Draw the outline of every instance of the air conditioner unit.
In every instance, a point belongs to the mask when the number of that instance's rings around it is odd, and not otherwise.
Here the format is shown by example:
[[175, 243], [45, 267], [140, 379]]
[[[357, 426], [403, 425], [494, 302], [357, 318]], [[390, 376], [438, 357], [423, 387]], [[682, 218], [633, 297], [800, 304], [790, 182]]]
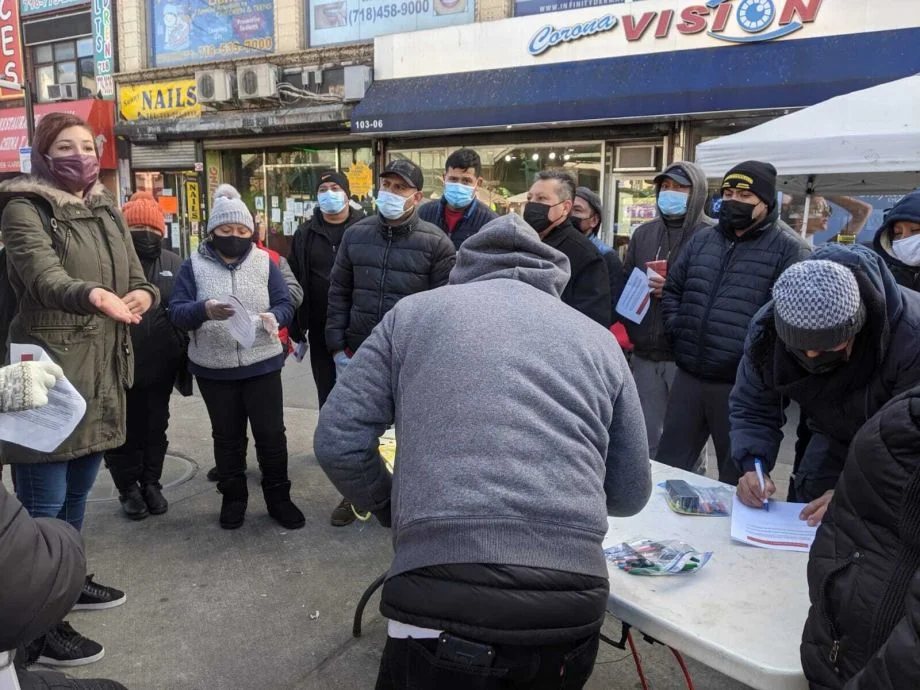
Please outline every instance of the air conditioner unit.
[[277, 96], [277, 68], [273, 65], [265, 63], [237, 67], [237, 87], [240, 100], [263, 98], [272, 98]]
[[639, 144], [637, 145], [626, 145], [616, 146], [614, 171], [648, 171], [657, 170], [656, 161], [656, 146], [653, 144]]
[[219, 103], [233, 100], [233, 81], [231, 72], [220, 69], [211, 69], [195, 72], [197, 96], [200, 103]]
[[46, 88], [48, 101], [53, 101], [74, 100], [78, 97], [76, 84], [70, 83], [64, 83], [62, 84], [48, 84]]
[[363, 99], [373, 79], [372, 68], [366, 65], [352, 65], [344, 67], [344, 101], [357, 101]]

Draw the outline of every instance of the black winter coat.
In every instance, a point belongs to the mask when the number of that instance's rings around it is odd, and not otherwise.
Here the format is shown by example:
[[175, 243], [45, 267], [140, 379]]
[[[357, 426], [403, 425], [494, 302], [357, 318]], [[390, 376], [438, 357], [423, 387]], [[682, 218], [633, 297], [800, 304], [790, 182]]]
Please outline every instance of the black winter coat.
[[356, 351], [387, 312], [405, 296], [446, 285], [457, 256], [453, 244], [439, 228], [420, 219], [414, 212], [404, 224], [397, 226], [387, 225], [380, 216], [369, 217], [353, 225], [345, 234], [331, 273], [326, 330], [326, 342], [330, 353], [345, 350]]
[[134, 388], [148, 386], [166, 379], [175, 380], [183, 365], [189, 340], [188, 334], [173, 325], [168, 315], [168, 307], [182, 259], [172, 251], [161, 249], [156, 257], [139, 257], [147, 280], [158, 287], [161, 297], [159, 304], [144, 315], [140, 324], [131, 326], [131, 335], [135, 358]]
[[304, 299], [296, 314], [295, 340], [304, 341], [303, 334], [309, 331], [324, 333], [326, 325], [330, 276], [345, 230], [366, 217], [363, 210], [352, 208], [346, 221], [339, 225], [327, 223], [319, 210], [315, 211], [313, 217], [298, 228], [294, 235], [288, 261], [291, 269], [304, 291]]
[[407, 572], [386, 580], [381, 596], [380, 612], [388, 618], [416, 626], [444, 630], [479, 641], [496, 644], [535, 645], [559, 644], [584, 638], [599, 631], [605, 618], [609, 587], [606, 579], [577, 573], [510, 565], [464, 564], [446, 564]]
[[485, 225], [499, 216], [479, 200], [475, 200], [467, 209], [463, 216], [451, 232], [445, 220], [444, 209], [447, 201], [443, 199], [435, 201], [430, 201], [419, 207], [418, 214], [421, 219], [437, 226], [449, 236], [458, 251], [462, 243], [478, 232]]
[[855, 437], [833, 499], [811, 549], [808, 567], [808, 580], [811, 608], [806, 622], [801, 649], [803, 668], [812, 689], [845, 688], [849, 690], [913, 690], [920, 687], [920, 389], [915, 389], [891, 401], [862, 428]]
[[562, 302], [572, 307], [608, 329], [612, 323], [610, 280], [606, 263], [598, 250], [590, 240], [572, 226], [571, 221], [567, 220], [550, 232], [542, 241], [568, 256], [570, 264], [571, 276], [561, 296]]
[[672, 345], [677, 366], [700, 379], [733, 384], [743, 352], [745, 339], [752, 317], [770, 298], [773, 284], [787, 267], [809, 256], [810, 246], [778, 218], [775, 209], [762, 224], [739, 237], [719, 226], [698, 230], [680, 253], [676, 262], [669, 269], [662, 300], [662, 310], [666, 329]]
[[854, 272], [867, 313], [866, 324], [856, 339], [849, 363], [828, 375], [808, 376], [776, 336], [772, 300], [755, 316], [730, 402], [732, 458], [742, 470], [751, 468], [755, 457], [760, 457], [768, 470], [773, 468], [782, 438], [784, 397], [799, 403], [815, 433], [807, 448], [796, 476], [796, 488], [801, 500], [812, 500], [834, 487], [842, 471], [848, 447], [859, 428], [893, 397], [920, 384], [920, 294], [899, 287], [879, 256], [863, 246], [846, 247], [832, 244], [819, 247], [810, 260], [828, 260], [845, 265]]

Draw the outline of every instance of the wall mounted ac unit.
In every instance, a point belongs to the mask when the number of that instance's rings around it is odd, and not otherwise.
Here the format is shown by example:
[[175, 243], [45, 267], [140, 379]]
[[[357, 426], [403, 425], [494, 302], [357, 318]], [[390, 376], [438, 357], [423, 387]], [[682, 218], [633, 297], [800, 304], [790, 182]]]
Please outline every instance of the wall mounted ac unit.
[[220, 69], [212, 69], [210, 70], [196, 71], [195, 76], [198, 102], [203, 103], [217, 103], [226, 102], [233, 99], [233, 81], [231, 72]]
[[344, 101], [357, 101], [363, 99], [373, 79], [372, 68], [366, 65], [352, 65], [344, 67]]
[[64, 83], [62, 84], [48, 84], [46, 88], [48, 101], [74, 100], [78, 97], [76, 84], [70, 83]]
[[614, 171], [648, 171], [657, 170], [656, 163], [656, 146], [653, 144], [638, 144], [636, 145], [624, 145], [616, 146]]
[[277, 96], [277, 68], [273, 65], [265, 63], [237, 67], [237, 87], [240, 100], [264, 98], [272, 98]]

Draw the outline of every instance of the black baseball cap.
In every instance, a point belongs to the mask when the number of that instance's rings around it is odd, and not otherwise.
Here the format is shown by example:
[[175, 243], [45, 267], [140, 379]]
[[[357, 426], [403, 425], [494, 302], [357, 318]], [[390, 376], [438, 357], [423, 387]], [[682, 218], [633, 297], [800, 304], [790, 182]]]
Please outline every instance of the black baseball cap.
[[422, 190], [424, 184], [424, 180], [422, 170], [409, 160], [403, 159], [397, 159], [389, 162], [382, 172], [381, 178], [389, 174], [396, 175], [405, 181], [405, 183], [418, 190]]
[[684, 169], [679, 166], [672, 166], [654, 178], [654, 183], [660, 185], [664, 179], [669, 178], [683, 186], [692, 186], [692, 182]]

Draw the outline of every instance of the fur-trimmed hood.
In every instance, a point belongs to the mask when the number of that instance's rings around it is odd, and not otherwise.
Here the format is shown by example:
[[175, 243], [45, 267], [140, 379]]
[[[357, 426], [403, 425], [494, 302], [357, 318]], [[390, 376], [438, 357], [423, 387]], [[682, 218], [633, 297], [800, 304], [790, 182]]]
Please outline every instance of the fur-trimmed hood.
[[43, 178], [29, 175], [23, 175], [0, 183], [0, 206], [4, 205], [12, 197], [33, 195], [41, 197], [49, 202], [55, 210], [83, 209], [105, 207], [117, 208], [117, 202], [114, 196], [102, 183], [98, 182], [84, 200], [62, 190]]

